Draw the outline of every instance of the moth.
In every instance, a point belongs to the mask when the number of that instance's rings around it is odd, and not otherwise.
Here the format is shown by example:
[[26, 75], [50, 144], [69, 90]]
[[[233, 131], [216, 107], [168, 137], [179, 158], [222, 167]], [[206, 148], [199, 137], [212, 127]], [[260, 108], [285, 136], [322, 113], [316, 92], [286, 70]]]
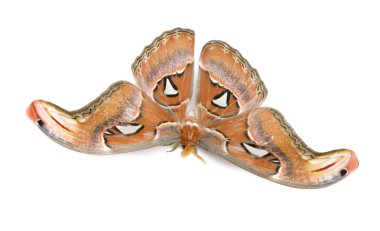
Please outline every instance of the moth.
[[183, 146], [182, 156], [193, 154], [201, 159], [197, 152], [197, 145], [252, 173], [277, 183], [298, 188], [318, 188], [330, 185], [346, 177], [358, 167], [358, 160], [353, 150], [341, 149], [320, 153], [309, 148], [292, 129], [280, 112], [272, 108], [260, 107], [267, 95], [267, 90], [258, 73], [239, 52], [223, 41], [209, 41], [203, 47], [200, 55], [198, 77], [195, 100], [195, 110], [188, 110], [193, 91], [194, 59], [194, 48], [195, 36], [193, 30], [176, 28], [162, 34], [143, 50], [131, 66], [137, 85], [124, 81], [114, 83], [96, 99], [83, 108], [73, 111], [68, 111], [52, 103], [41, 100], [33, 101], [27, 110], [27, 115], [45, 134], [59, 144], [76, 151], [87, 153], [111, 153], [130, 152], [163, 145]]

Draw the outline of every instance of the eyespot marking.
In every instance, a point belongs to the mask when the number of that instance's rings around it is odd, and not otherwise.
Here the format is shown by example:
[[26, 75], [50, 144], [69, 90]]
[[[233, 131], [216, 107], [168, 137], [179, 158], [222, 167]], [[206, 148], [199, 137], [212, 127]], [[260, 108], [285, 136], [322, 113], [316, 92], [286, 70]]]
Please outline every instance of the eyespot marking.
[[222, 108], [226, 108], [228, 106], [228, 102], [230, 97], [230, 93], [228, 91], [224, 91], [220, 94], [216, 95], [213, 99], [212, 103], [216, 106]]
[[341, 177], [346, 176], [348, 172], [349, 171], [345, 168], [343, 168], [340, 172]]
[[39, 119], [38, 118], [37, 123], [40, 127], [43, 127], [44, 123], [41, 119]]
[[280, 162], [278, 158], [273, 158], [275, 159], [270, 160], [270, 162], [274, 163], [279, 164]]
[[260, 158], [268, 154], [269, 152], [263, 149], [259, 149], [256, 145], [247, 143], [241, 143], [241, 145], [245, 151], [249, 154]]
[[173, 84], [169, 77], [165, 77], [164, 84], [164, 94], [169, 97], [174, 97], [178, 95], [179, 94], [177, 86]]
[[108, 130], [107, 130], [103, 133], [106, 135], [112, 135], [112, 133]]
[[140, 124], [139, 124], [129, 123], [131, 124], [122, 125], [118, 125], [114, 127], [118, 130], [118, 131], [124, 135], [131, 135], [135, 134], [141, 130], [142, 130], [144, 126]]

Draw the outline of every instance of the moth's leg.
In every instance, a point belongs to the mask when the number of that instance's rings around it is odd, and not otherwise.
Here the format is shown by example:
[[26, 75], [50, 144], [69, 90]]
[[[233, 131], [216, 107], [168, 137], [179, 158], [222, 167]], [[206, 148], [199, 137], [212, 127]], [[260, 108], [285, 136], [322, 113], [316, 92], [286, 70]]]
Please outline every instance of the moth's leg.
[[204, 159], [199, 155], [196, 147], [194, 146], [186, 146], [182, 152], [181, 151], [181, 156], [183, 157], [187, 157], [188, 155], [193, 154], [196, 158], [200, 160], [204, 163], [206, 163]]
[[206, 161], [199, 155], [196, 147], [194, 147], [194, 152], [192, 153], [196, 156], [195, 157], [201, 161], [206, 164]]
[[176, 143], [172, 146], [172, 149], [167, 151], [168, 152], [172, 152], [176, 150], [180, 145], [182, 143], [178, 142]]

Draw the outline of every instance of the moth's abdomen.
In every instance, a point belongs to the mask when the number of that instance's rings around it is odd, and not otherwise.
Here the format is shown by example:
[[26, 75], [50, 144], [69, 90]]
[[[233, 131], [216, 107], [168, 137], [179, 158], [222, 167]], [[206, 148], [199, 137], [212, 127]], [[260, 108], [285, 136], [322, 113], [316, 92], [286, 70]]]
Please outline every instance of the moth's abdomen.
[[185, 124], [185, 125], [181, 127], [181, 141], [184, 146], [196, 146], [198, 143], [200, 139], [201, 135], [200, 131], [198, 127], [193, 125], [189, 125]]
[[192, 112], [189, 112], [186, 118], [181, 127], [181, 139], [182, 145], [186, 147], [191, 146], [193, 147], [197, 145], [201, 137], [201, 133], [199, 128], [198, 121], [195, 116], [195, 115], [194, 111], [190, 111]]

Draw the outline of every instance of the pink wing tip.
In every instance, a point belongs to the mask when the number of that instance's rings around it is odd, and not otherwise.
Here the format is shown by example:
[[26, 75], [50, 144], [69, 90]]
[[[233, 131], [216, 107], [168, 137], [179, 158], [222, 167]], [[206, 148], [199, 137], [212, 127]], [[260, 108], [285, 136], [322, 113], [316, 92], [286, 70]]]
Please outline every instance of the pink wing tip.
[[36, 107], [42, 100], [37, 100], [33, 101], [27, 109], [26, 112], [27, 116], [35, 123], [40, 119], [37, 112]]
[[351, 151], [351, 156], [346, 166], [348, 173], [352, 173], [353, 172], [358, 168], [359, 164], [359, 163], [358, 159], [354, 151]]

